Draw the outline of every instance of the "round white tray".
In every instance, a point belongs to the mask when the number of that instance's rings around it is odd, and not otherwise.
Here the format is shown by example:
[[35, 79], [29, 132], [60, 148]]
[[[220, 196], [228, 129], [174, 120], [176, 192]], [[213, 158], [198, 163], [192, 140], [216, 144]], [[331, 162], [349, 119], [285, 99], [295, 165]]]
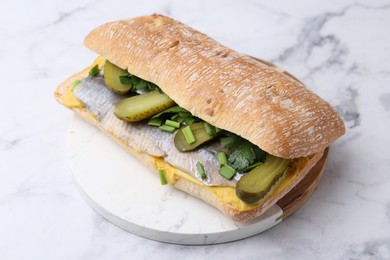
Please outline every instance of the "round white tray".
[[236, 223], [211, 206], [168, 185], [164, 186], [160, 184], [158, 175], [148, 169], [118, 145], [103, 134], [97, 129], [76, 116], [74, 116], [70, 124], [68, 135], [68, 156], [75, 183], [88, 203], [105, 218], [116, 225], [134, 234], [150, 239], [177, 244], [198, 245], [222, 243], [242, 239], [262, 232], [279, 223], [283, 212], [279, 206], [275, 205], [264, 214], [256, 219], [242, 223]]

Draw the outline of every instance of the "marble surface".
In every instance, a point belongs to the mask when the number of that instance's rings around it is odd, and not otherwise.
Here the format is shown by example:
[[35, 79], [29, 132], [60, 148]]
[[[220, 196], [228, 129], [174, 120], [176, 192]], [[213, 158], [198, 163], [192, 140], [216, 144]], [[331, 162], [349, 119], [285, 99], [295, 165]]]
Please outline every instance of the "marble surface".
[[[295, 1], [125, 1], [82, 0], [76, 1], [3, 1], [0, 13], [0, 68], [2, 79], [0, 101], [0, 232], [0, 259], [170, 259], [174, 258], [191, 259], [221, 258], [226, 259], [286, 259], [390, 259], [390, 39], [388, 27], [390, 23], [390, 1], [311, 1], [307, 0]], [[65, 78], [87, 66], [95, 56], [82, 45], [83, 38], [93, 28], [103, 22], [156, 12], [169, 15], [204, 32], [226, 45], [239, 51], [271, 61], [291, 72], [338, 109], [347, 124], [347, 134], [333, 145], [324, 177], [313, 197], [297, 212], [277, 226], [262, 234], [236, 242], [210, 246], [181, 246], [156, 242], [135, 236], [109, 223], [87, 205], [74, 185], [66, 158], [66, 132], [72, 113], [56, 103], [53, 97], [54, 88]]]
[[[142, 163], [135, 158], [129, 155], [127, 151], [115, 143], [98, 129], [75, 115], [71, 121], [68, 133], [68, 160], [75, 184], [87, 202], [106, 219], [123, 229], [139, 236], [162, 242], [185, 245], [204, 245], [219, 244], [238, 240], [258, 234], [280, 223], [284, 211], [278, 205], [274, 205], [260, 216], [249, 221], [235, 222], [225, 216], [215, 208], [169, 185], [161, 186], [158, 176], [155, 172], [151, 171]], [[149, 188], [145, 191], [146, 185]]]

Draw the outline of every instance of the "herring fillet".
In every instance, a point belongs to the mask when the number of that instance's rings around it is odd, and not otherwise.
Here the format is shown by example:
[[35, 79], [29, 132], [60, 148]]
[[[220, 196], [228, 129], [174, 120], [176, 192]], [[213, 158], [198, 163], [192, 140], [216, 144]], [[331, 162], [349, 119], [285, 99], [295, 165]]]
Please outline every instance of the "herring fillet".
[[[188, 174], [194, 177], [208, 186], [235, 186], [236, 180], [228, 180], [219, 174], [219, 165], [216, 155], [219, 149], [219, 144], [215, 143], [200, 148], [194, 151], [186, 152], [185, 153], [178, 151], [174, 145], [174, 134], [168, 133], [161, 130], [157, 127], [149, 126], [146, 122], [128, 123], [117, 118], [114, 113], [114, 105], [126, 97], [126, 95], [120, 95], [112, 91], [106, 87], [102, 75], [93, 77], [89, 77], [81, 81], [79, 85], [73, 90], [73, 95], [80, 100], [97, 119], [100, 125], [106, 130], [113, 133], [122, 140], [126, 140], [134, 148], [155, 157], [162, 157], [168, 163]], [[201, 179], [196, 167], [197, 162], [202, 163], [208, 177], [205, 181]]]

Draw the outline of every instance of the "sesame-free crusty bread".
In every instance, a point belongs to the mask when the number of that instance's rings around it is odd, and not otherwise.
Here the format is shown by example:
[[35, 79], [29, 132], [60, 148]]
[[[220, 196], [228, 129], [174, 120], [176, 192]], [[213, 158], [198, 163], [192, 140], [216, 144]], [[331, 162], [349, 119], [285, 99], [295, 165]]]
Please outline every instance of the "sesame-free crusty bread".
[[133, 74], [156, 84], [179, 105], [210, 124], [237, 134], [247, 139], [269, 153], [284, 158], [292, 158], [305, 157], [322, 151], [345, 132], [344, 123], [334, 108], [299, 82], [256, 60], [227, 48], [205, 35], [173, 19], [160, 15], [152, 15], [107, 23], [93, 30], [84, 41], [88, 48]]
[[[138, 76], [156, 84], [177, 103], [197, 116], [214, 125], [240, 135], [272, 154], [287, 158], [306, 157], [293, 160], [283, 179], [272, 190], [267, 196], [258, 203], [249, 207], [240, 207], [240, 203], [245, 204], [236, 197], [230, 196], [234, 201], [227, 201], [222, 197], [227, 188], [231, 190], [230, 194], [234, 194], [234, 187], [209, 187], [194, 179], [188, 178], [176, 178], [168, 181], [173, 186], [205, 201], [236, 221], [244, 221], [260, 215], [273, 205], [300, 182], [321, 157], [326, 146], [345, 132], [344, 125], [338, 115], [330, 105], [315, 95], [296, 80], [278, 71], [251, 58], [233, 51], [221, 45], [204, 35], [172, 19], [159, 15], [153, 15], [105, 24], [91, 32], [85, 41], [87, 47], [119, 66]], [[164, 161], [132, 148], [132, 144], [118, 136], [114, 129], [105, 129], [84, 106], [70, 106], [65, 100], [74, 79], [82, 79], [88, 76], [90, 67], [68, 79], [58, 87], [55, 96], [59, 102], [69, 107], [90, 123], [96, 126], [155, 172], [160, 168], [170, 171], [173, 167]], [[105, 59], [100, 58], [97, 62], [101, 67]]]
[[[294, 159], [291, 164], [282, 180], [276, 185], [266, 197], [256, 204], [243, 208], [237, 207], [237, 203], [246, 204], [237, 197], [231, 196], [234, 192], [234, 187], [209, 187], [194, 179], [190, 180], [193, 177], [183, 178], [176, 177], [172, 178], [168, 178], [168, 182], [176, 188], [204, 201], [222, 212], [233, 220], [239, 222], [249, 220], [259, 216], [281, 199], [303, 179], [309, 171], [319, 160], [323, 156], [323, 151], [309, 156], [305, 158]], [[65, 101], [74, 80], [81, 80], [87, 77], [90, 69], [97, 63], [101, 68], [105, 60], [99, 57], [92, 65], [64, 81], [56, 90], [55, 97], [59, 103], [69, 107], [79, 116], [102, 131], [106, 135], [112, 139], [151, 170], [157, 173], [159, 169], [164, 169], [168, 174], [174, 167], [159, 158], [157, 158], [133, 148], [132, 143], [125, 139], [113, 129], [105, 128], [87, 108], [83, 106], [71, 106]], [[231, 191], [229, 201], [221, 197], [225, 194], [226, 190]], [[174, 170], [186, 174], [178, 169]], [[159, 181], [157, 177], [155, 181]], [[147, 187], [145, 189], [147, 193]]]

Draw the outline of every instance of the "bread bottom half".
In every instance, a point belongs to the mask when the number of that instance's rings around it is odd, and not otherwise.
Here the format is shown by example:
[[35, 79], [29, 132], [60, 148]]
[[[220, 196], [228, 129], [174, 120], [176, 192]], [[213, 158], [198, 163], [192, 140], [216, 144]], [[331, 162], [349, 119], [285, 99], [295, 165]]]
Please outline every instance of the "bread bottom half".
[[[159, 168], [165, 170], [168, 183], [176, 188], [204, 201], [213, 206], [229, 217], [233, 220], [239, 222], [254, 218], [262, 214], [273, 205], [299, 183], [322, 156], [323, 152], [318, 153], [304, 158], [294, 159], [291, 166], [283, 178], [271, 191], [267, 196], [257, 203], [253, 204], [248, 204], [242, 201], [236, 196], [234, 187], [210, 187], [205, 185], [184, 172], [167, 163], [161, 158], [155, 157], [141, 151], [135, 150], [128, 141], [122, 139], [112, 130], [104, 129], [97, 119], [83, 105], [83, 104], [71, 95], [71, 90], [74, 80], [86, 78], [91, 67], [97, 64], [102, 67], [105, 61], [103, 57], [98, 57], [91, 66], [78, 73], [64, 81], [55, 91], [55, 97], [58, 102], [71, 109], [79, 116], [91, 124], [99, 128], [105, 134], [114, 140], [131, 154], [153, 171], [157, 173]], [[160, 181], [157, 177], [155, 181]]]

